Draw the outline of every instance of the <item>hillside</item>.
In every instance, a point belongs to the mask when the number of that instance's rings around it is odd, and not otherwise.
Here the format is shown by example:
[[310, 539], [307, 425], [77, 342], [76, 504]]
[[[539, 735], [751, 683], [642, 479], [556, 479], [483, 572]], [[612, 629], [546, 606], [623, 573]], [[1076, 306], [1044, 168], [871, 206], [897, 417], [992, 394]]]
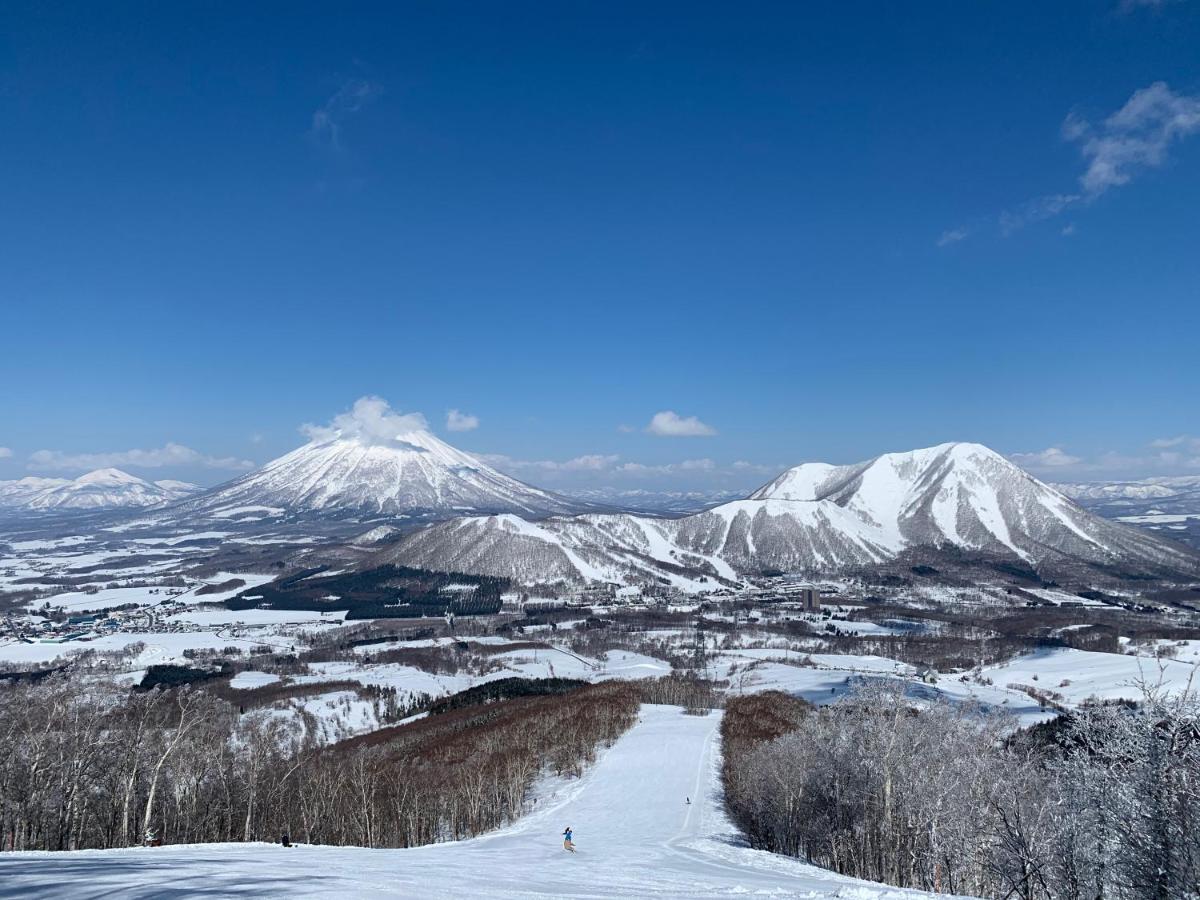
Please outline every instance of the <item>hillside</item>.
[[382, 552], [386, 561], [421, 567], [507, 576], [520, 581], [664, 581], [688, 589], [766, 570], [819, 573], [839, 572], [890, 562], [915, 551], [981, 555], [1046, 568], [1095, 567], [1156, 574], [1200, 575], [1200, 556], [1179, 545], [1094, 515], [982, 445], [956, 443], [903, 453], [893, 453], [853, 466], [806, 464], [786, 472], [747, 498], [674, 520], [632, 515], [589, 515], [531, 523], [515, 516], [470, 517], [421, 529]]

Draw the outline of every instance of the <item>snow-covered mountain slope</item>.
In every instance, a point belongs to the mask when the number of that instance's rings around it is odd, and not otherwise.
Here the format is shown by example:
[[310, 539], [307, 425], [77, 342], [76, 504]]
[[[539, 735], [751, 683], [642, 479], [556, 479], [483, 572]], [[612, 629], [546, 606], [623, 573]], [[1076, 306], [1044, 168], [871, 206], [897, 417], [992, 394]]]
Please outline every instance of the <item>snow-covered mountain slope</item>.
[[[643, 706], [639, 723], [617, 741], [583, 777], [540, 799], [534, 811], [505, 829], [472, 839], [407, 849], [377, 849], [236, 843], [68, 852], [7, 852], [0, 855], [0, 875], [7, 897], [83, 896], [132, 898], [240, 896], [311, 898], [403, 897], [442, 900], [469, 898], [690, 898], [744, 896], [783, 898], [855, 898], [859, 900], [899, 900], [933, 895], [852, 879], [790, 858], [748, 848], [723, 810], [719, 765], [719, 714], [687, 716], [677, 707]], [[561, 833], [566, 825], [574, 828], [576, 854], [563, 852]]]
[[291, 513], [380, 517], [439, 518], [476, 513], [515, 513], [532, 518], [558, 514], [570, 514], [589, 509], [588, 505], [530, 486], [503, 474], [474, 457], [447, 444], [426, 430], [418, 429], [396, 434], [387, 440], [338, 435], [314, 440], [253, 472], [187, 500], [171, 511], [178, 514], [219, 515], [246, 507], [274, 508]]
[[15, 480], [0, 481], [0, 508], [24, 508], [33, 500], [40, 495], [52, 489], [66, 485], [70, 483], [70, 479], [29, 476]]
[[1088, 564], [1164, 573], [1200, 574], [1200, 557], [1181, 546], [1095, 516], [982, 445], [958, 443], [887, 455], [853, 466], [804, 465], [785, 473], [747, 498], [675, 520], [628, 515], [595, 515], [549, 519], [534, 525], [514, 516], [467, 518], [424, 528], [401, 539], [382, 553], [385, 560], [423, 567], [508, 576], [521, 581], [667, 581], [686, 589], [768, 570], [827, 573], [886, 563], [913, 549], [949, 550], [1016, 559], [1038, 566]]
[[140, 508], [160, 505], [196, 492], [199, 488], [186, 482], [170, 481], [150, 482], [115, 468], [106, 468], [90, 472], [73, 480], [52, 478], [24, 478], [16, 481], [0, 482], [0, 506], [29, 510], [94, 510]]

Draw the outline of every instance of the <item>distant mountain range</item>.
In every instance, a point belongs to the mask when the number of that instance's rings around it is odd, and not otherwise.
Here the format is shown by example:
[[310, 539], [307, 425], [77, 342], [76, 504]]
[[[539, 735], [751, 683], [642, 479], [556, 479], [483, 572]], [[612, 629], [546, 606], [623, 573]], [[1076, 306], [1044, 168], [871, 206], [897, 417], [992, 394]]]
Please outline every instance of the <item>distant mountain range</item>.
[[37, 511], [123, 509], [160, 506], [201, 490], [198, 486], [181, 481], [165, 480], [150, 482], [115, 468], [105, 468], [90, 472], [75, 479], [30, 477], [9, 481], [0, 481], [0, 509]]
[[690, 587], [767, 571], [842, 572], [893, 563], [915, 554], [1006, 559], [1035, 567], [1091, 566], [1099, 571], [1200, 576], [1200, 555], [1162, 536], [1189, 539], [1200, 503], [1200, 477], [1103, 484], [1051, 486], [1040, 482], [997, 453], [979, 444], [956, 443], [882, 456], [852, 466], [808, 463], [789, 469], [745, 498], [724, 493], [594, 490], [568, 497], [520, 482], [419, 428], [381, 439], [334, 433], [314, 440], [248, 474], [205, 491], [182, 482], [149, 482], [115, 469], [102, 469], [74, 479], [28, 478], [0, 483], [0, 509], [42, 511], [150, 509], [150, 521], [174, 526], [215, 520], [280, 527], [346, 527], [366, 523], [393, 529], [378, 559], [426, 568], [508, 576], [522, 582], [655, 580]]
[[1133, 481], [1120, 481], [1054, 485], [1062, 492], [1090, 511], [1150, 531], [1160, 533], [1200, 549], [1200, 475], [1159, 477]]
[[621, 511], [629, 511], [671, 516], [696, 513], [728, 501], [745, 497], [746, 491], [726, 490], [660, 491], [607, 487], [564, 491], [568, 497], [601, 507], [607, 507]]
[[817, 573], [847, 571], [891, 562], [916, 551], [956, 555], [973, 554], [1051, 568], [1087, 566], [1144, 573], [1200, 576], [1200, 556], [1180, 546], [1092, 514], [981, 444], [953, 443], [910, 452], [887, 454], [853, 466], [810, 463], [789, 470], [745, 499], [727, 503], [697, 514], [671, 519], [624, 514], [588, 515], [533, 522], [511, 515], [461, 518], [415, 530], [381, 552], [380, 560], [428, 568], [507, 576], [523, 582], [656, 580], [691, 589], [710, 580], [733, 582], [742, 575], [772, 570]]

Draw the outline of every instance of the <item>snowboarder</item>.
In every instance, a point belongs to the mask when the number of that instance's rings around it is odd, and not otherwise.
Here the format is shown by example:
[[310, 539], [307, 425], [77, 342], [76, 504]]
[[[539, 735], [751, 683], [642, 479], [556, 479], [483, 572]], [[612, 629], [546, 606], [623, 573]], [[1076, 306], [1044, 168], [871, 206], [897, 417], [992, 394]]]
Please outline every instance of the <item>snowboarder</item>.
[[567, 827], [563, 832], [564, 842], [564, 849], [572, 853], [576, 852], [573, 843], [573, 833], [571, 828]]
[[690, 797], [685, 797], [685, 803], [686, 805], [690, 805]]

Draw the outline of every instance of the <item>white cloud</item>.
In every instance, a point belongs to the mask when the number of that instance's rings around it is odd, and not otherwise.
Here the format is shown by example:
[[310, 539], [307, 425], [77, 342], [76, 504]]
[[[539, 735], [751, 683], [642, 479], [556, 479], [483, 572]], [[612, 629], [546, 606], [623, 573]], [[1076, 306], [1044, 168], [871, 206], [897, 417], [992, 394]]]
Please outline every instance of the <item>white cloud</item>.
[[732, 468], [736, 471], [750, 474], [775, 476], [789, 467], [783, 464], [771, 465], [758, 464], [743, 460], [737, 460], [732, 464]]
[[399, 413], [392, 410], [387, 401], [377, 396], [367, 395], [356, 400], [351, 410], [338, 415], [327, 425], [304, 424], [299, 430], [312, 441], [324, 441], [338, 437], [357, 440], [366, 445], [390, 443], [402, 438], [406, 433], [428, 430], [428, 424], [424, 416], [419, 413]]
[[360, 110], [382, 93], [381, 86], [363, 79], [349, 79], [313, 113], [309, 132], [309, 136], [314, 142], [335, 152], [343, 150], [343, 145], [341, 131], [344, 120]]
[[[1061, 127], [1062, 139], [1078, 145], [1087, 167], [1079, 179], [1082, 190], [1078, 192], [1047, 194], [1000, 213], [998, 223], [1001, 234], [1007, 236], [1026, 226], [1053, 218], [1093, 200], [1111, 188], [1128, 184], [1140, 171], [1162, 165], [1172, 144], [1200, 131], [1200, 96], [1174, 93], [1165, 82], [1156, 82], [1135, 92], [1124, 105], [1096, 125], [1074, 112], [1067, 115]], [[953, 229], [943, 233], [937, 244], [943, 246], [965, 237], [965, 229]], [[1074, 233], [1074, 223], [1061, 230], [1064, 237]], [[1144, 0], [1142, 5], [1153, 5]]]
[[612, 467], [619, 461], [620, 457], [616, 455], [589, 454], [574, 458], [558, 465], [559, 470], [566, 471], [602, 471]]
[[781, 465], [770, 466], [741, 461], [728, 465], [722, 465], [709, 458], [687, 459], [672, 463], [652, 464], [633, 461], [624, 461], [616, 454], [589, 454], [562, 461], [548, 460], [521, 460], [503, 455], [480, 455], [481, 459], [498, 469], [515, 476], [536, 482], [540, 479], [547, 479], [559, 483], [595, 483], [596, 475], [611, 478], [637, 480], [662, 479], [700, 479], [706, 483], [731, 479], [739, 484], [748, 476], [776, 475], [786, 467]]
[[548, 473], [597, 472], [611, 470], [620, 460], [619, 455], [587, 454], [563, 461], [545, 460], [521, 460], [500, 454], [476, 454], [479, 458], [494, 467], [513, 474], [522, 473]]
[[70, 470], [89, 470], [110, 467], [156, 468], [169, 467], [196, 467], [239, 471], [255, 468], [253, 461], [231, 457], [213, 457], [176, 443], [170, 442], [160, 448], [146, 450], [140, 449], [102, 453], [70, 453], [54, 450], [39, 450], [31, 454], [26, 468], [33, 470], [65, 471]]
[[673, 476], [683, 474], [715, 474], [718, 468], [716, 463], [710, 459], [709, 458], [685, 460], [678, 463], [651, 465], [633, 462], [625, 463], [617, 467], [616, 471], [621, 474], [635, 476]]
[[617, 426], [617, 431], [621, 433], [632, 433], [637, 430], [635, 427], [628, 424], [623, 423]]
[[1010, 458], [1020, 466], [1034, 468], [1058, 468], [1078, 465], [1083, 462], [1082, 458], [1070, 455], [1058, 447], [1051, 447], [1041, 451], [1011, 454]]
[[1014, 209], [1002, 212], [999, 218], [1001, 233], [1006, 236], [1027, 225], [1055, 217], [1080, 201], [1082, 197], [1076, 194], [1053, 194], [1034, 199]]
[[1200, 474], [1200, 437], [1182, 435], [1173, 437], [1156, 439], [1147, 443], [1143, 452], [1125, 453], [1106, 451], [1086, 457], [1071, 455], [1059, 447], [1051, 447], [1039, 452], [1009, 454], [1009, 458], [1022, 467], [1048, 475], [1053, 472], [1053, 480], [1135, 479], [1155, 476], [1193, 474]]
[[10, 448], [6, 447], [0, 446], [0, 459], [9, 458], [13, 457], [13, 452]]
[[1127, 184], [1141, 170], [1163, 165], [1170, 145], [1200, 130], [1200, 97], [1174, 93], [1166, 83], [1161, 81], [1136, 91], [1122, 107], [1096, 126], [1074, 113], [1069, 115], [1062, 126], [1065, 140], [1078, 142], [1087, 167], [1079, 182], [1090, 197], [1098, 196], [1111, 188]]
[[1131, 12], [1139, 8], [1145, 8], [1160, 9], [1170, 3], [1175, 2], [1175, 0], [1121, 0], [1118, 9], [1122, 12]]
[[1069, 223], [1061, 229], [1061, 236], [1068, 237], [1074, 235], [1076, 232], [1076, 227], [1074, 223]]
[[717, 434], [716, 430], [694, 416], [682, 417], [672, 411], [660, 411], [654, 415], [646, 429], [648, 433], [658, 436], [671, 437], [687, 437], [710, 436]]
[[1188, 435], [1181, 435], [1169, 438], [1161, 438], [1151, 441], [1148, 446], [1153, 449], [1166, 450], [1174, 450], [1181, 449], [1191, 452], [1200, 453], [1200, 438]]
[[479, 420], [476, 416], [463, 413], [456, 409], [452, 409], [447, 412], [446, 419], [446, 427], [449, 431], [458, 432], [470, 431], [479, 427]]
[[960, 227], [943, 231], [936, 242], [937, 247], [942, 247], [959, 242], [967, 238], [970, 233], [968, 229]]

